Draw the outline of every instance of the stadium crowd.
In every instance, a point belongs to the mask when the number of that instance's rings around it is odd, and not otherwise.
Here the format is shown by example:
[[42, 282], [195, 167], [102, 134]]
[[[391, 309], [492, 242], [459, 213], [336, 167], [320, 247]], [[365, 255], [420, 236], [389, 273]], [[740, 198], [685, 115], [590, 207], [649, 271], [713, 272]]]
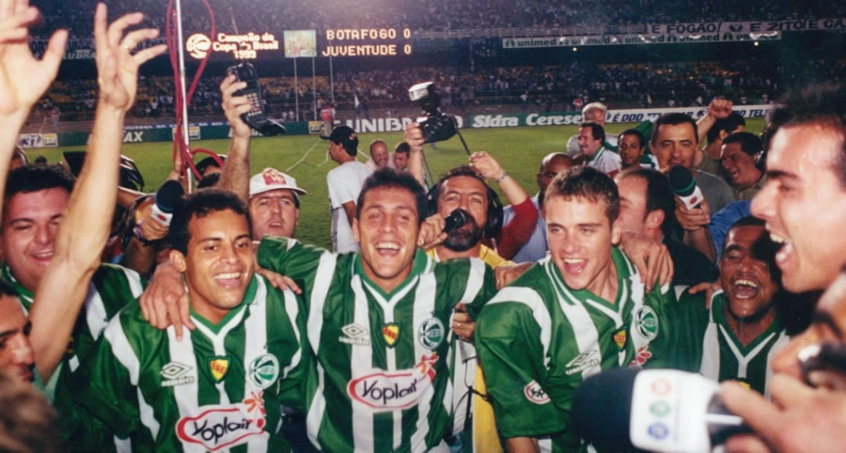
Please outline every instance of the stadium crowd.
[[[846, 236], [835, 233], [846, 223], [846, 84], [815, 84], [782, 96], [762, 134], [751, 133], [729, 99], [714, 98], [699, 121], [671, 112], [611, 136], [604, 129], [608, 107], [593, 99], [583, 107], [578, 133], [540, 161], [533, 197], [490, 154], [480, 150], [436, 181], [424, 180], [422, 146], [451, 136], [444, 117], [408, 125], [400, 144], [371, 141], [368, 164], [359, 163], [359, 134], [327, 116], [324, 139], [335, 168], [328, 173], [333, 251], [296, 241], [300, 203], [315, 203], [293, 177], [270, 167], [253, 174], [250, 164], [252, 99], [235, 94], [248, 86], [233, 76], [204, 83], [211, 103], [222, 110], [233, 132], [228, 152], [197, 165], [199, 184], [186, 193], [186, 169], [178, 157], [168, 181], [153, 195], [132, 190], [141, 174], [120, 152], [124, 123], [140, 92], [139, 66], [165, 52], [165, 46], [137, 47], [159, 36], [140, 13], [117, 15], [98, 3], [93, 21], [98, 79], [90, 89], [96, 112], [85, 156], [66, 154], [64, 167], [30, 163], [16, 144], [17, 135], [56, 77], [68, 33], [55, 31], [41, 60], [31, 54], [28, 31], [39, 13], [24, 0], [0, 0], [0, 122], [8, 133], [0, 136], [0, 184], [3, 206], [0, 228], [0, 449], [11, 451], [379, 451], [495, 452], [586, 451], [589, 436], [598, 448], [647, 449], [640, 439], [577, 425], [583, 414], [574, 404], [583, 381], [628, 367], [669, 374], [650, 388], [656, 400], [644, 411], [659, 419], [674, 410], [697, 410], [659, 399], [674, 388], [669, 376], [705, 377], [728, 411], [742, 418], [752, 432], [730, 436], [726, 451], [837, 451], [845, 442]], [[487, 87], [506, 91], [511, 82], [505, 73]], [[675, 428], [650, 428], [653, 439], [662, 440]], [[708, 450], [708, 444], [684, 444], [691, 450]], [[626, 401], [613, 400], [608, 407], [629, 407]]]

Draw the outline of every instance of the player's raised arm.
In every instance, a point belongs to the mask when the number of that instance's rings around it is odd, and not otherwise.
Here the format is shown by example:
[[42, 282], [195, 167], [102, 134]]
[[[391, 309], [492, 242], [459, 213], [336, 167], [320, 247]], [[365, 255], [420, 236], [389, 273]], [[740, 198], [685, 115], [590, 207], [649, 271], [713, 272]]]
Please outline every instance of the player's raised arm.
[[136, 13], [123, 16], [107, 27], [107, 12], [105, 4], [99, 4], [95, 16], [95, 36], [100, 94], [86, 161], [74, 190], [70, 197], [64, 218], [55, 238], [54, 256], [38, 288], [30, 315], [33, 326], [31, 338], [36, 358], [36, 365], [45, 381], [50, 377], [64, 353], [66, 342], [57, 340], [70, 337], [74, 321], [87, 294], [90, 279], [100, 263], [100, 254], [108, 238], [114, 205], [111, 201], [117, 197], [119, 156], [123, 136], [122, 132], [125, 115], [135, 102], [138, 66], [166, 50], [163, 44], [134, 52], [139, 43], [157, 37], [159, 32], [154, 29], [142, 29], [125, 33], [126, 29], [141, 22], [144, 14]]

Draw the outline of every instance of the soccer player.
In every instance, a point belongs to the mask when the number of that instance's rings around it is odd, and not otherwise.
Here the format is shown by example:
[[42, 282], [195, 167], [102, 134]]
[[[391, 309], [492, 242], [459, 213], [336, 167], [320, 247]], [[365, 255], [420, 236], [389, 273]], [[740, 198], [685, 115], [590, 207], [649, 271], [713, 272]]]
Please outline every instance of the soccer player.
[[645, 364], [652, 355], [650, 345], [666, 328], [660, 318], [664, 303], [673, 299], [668, 284], [647, 293], [634, 266], [615, 246], [622, 234], [618, 220], [619, 198], [614, 181], [592, 167], [576, 167], [556, 177], [548, 188], [542, 210], [546, 222], [550, 256], [537, 263], [488, 302], [477, 320], [476, 335], [477, 345], [501, 435], [506, 438], [510, 451], [574, 451], [584, 447], [570, 426], [570, 406], [573, 393], [583, 378], [605, 369]]
[[703, 291], [696, 294], [684, 293], [677, 304], [670, 308], [670, 315], [675, 327], [667, 352], [675, 355], [673, 366], [696, 373], [717, 381], [736, 380], [763, 394], [767, 394], [767, 382], [772, 374], [770, 366], [775, 354], [790, 341], [785, 328], [787, 322], [785, 308], [789, 306], [788, 293], [782, 291], [775, 262], [775, 246], [766, 233], [763, 220], [746, 216], [731, 227], [726, 237], [720, 262], [720, 282], [722, 290], [714, 293], [707, 309]]
[[426, 207], [423, 189], [410, 174], [382, 168], [367, 179], [358, 200], [353, 230], [362, 252], [353, 254], [335, 254], [287, 239], [265, 238], [258, 249], [258, 262], [260, 266], [288, 276], [300, 283], [306, 301], [308, 340], [318, 363], [316, 371], [311, 378], [307, 422], [309, 435], [315, 447], [327, 451], [424, 451], [445, 447], [444, 438], [450, 432], [452, 391], [449, 355], [451, 339], [450, 320], [456, 303], [463, 302], [473, 319], [494, 290], [493, 272], [479, 260], [461, 259], [438, 264], [417, 247], [417, 237]]
[[169, 259], [183, 276], [190, 300], [191, 317], [197, 329], [178, 342], [173, 326], [164, 331], [148, 325], [138, 305], [130, 305], [109, 323], [88, 359], [73, 377], [76, 384], [75, 403], [82, 408], [76, 427], [84, 432], [70, 440], [82, 449], [99, 447], [105, 432], [131, 439], [133, 450], [189, 450], [193, 448], [212, 450], [245, 446], [245, 451], [289, 451], [288, 443], [278, 434], [281, 414], [280, 403], [303, 410], [303, 380], [309, 361], [302, 342], [305, 334], [300, 315], [300, 304], [295, 293], [275, 291], [263, 277], [254, 275], [248, 208], [232, 193], [217, 189], [209, 189], [187, 196], [174, 215], [171, 225], [173, 248]]

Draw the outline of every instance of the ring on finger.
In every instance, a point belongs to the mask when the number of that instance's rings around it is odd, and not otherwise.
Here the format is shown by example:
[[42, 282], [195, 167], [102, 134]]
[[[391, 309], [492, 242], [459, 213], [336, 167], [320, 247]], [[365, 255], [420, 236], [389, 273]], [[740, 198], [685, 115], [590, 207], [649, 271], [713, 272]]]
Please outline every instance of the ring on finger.
[[131, 51], [132, 47], [125, 43], [123, 43], [122, 45], [121, 43], [121, 48], [122, 48], [128, 52]]

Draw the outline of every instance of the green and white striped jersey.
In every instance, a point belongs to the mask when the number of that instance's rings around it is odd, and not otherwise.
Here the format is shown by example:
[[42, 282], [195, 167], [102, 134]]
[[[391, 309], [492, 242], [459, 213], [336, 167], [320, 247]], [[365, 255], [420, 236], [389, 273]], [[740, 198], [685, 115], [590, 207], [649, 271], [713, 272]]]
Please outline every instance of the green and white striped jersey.
[[725, 309], [728, 302], [725, 292], [719, 291], [712, 295], [710, 309], [706, 309], [704, 293], [692, 294], [686, 292], [681, 296], [678, 306], [671, 309], [670, 314], [677, 325], [686, 327], [683, 329], [675, 329], [672, 333], [673, 340], [667, 343], [670, 350], [663, 354], [673, 357], [671, 367], [701, 374], [706, 377], [717, 381], [736, 380], [760, 393], [768, 395], [767, 384], [773, 373], [770, 364], [776, 353], [790, 341], [780, 314], [767, 329], [748, 345], [743, 345], [727, 323]]
[[[54, 373], [47, 387], [48, 395], [52, 400], [54, 387], [56, 392], [55, 399], [60, 400], [65, 392], [72, 391], [64, 388], [63, 377], [65, 370], [74, 371], [79, 365], [80, 359], [88, 353], [110, 319], [124, 307], [141, 295], [146, 284], [137, 272], [121, 266], [110, 264], [101, 264], [92, 277], [87, 297], [75, 323], [67, 350], [60, 365]], [[19, 296], [19, 300], [28, 314], [33, 302], [33, 293], [22, 286], [14, 277], [8, 265], [3, 263], [0, 273], [4, 279], [14, 284]]]
[[571, 401], [575, 390], [584, 378], [607, 369], [630, 366], [642, 366], [652, 358], [651, 342], [665, 335], [664, 305], [675, 301], [668, 286], [657, 288], [647, 295], [636, 269], [618, 249], [612, 249], [612, 260], [617, 272], [618, 292], [615, 301], [607, 301], [586, 290], [573, 291], [567, 287], [550, 257], [540, 261], [490, 300], [481, 313], [476, 326], [476, 344], [500, 432], [504, 438], [523, 437], [538, 437], [541, 451], [570, 452], [586, 448], [570, 426]]
[[307, 321], [308, 341], [316, 360], [316, 373], [309, 378], [307, 422], [310, 440], [319, 450], [333, 452], [422, 452], [438, 447], [444, 448], [443, 439], [450, 429], [453, 391], [450, 373], [451, 353], [450, 321], [455, 303], [466, 302], [469, 315], [474, 318], [495, 289], [494, 273], [480, 260], [462, 259], [438, 264], [418, 249], [410, 276], [388, 295], [364, 275], [360, 253], [336, 254], [281, 238], [265, 238], [258, 251], [258, 265], [293, 278], [303, 290], [308, 312]]
[[92, 352], [72, 378], [76, 384], [75, 403], [79, 408], [73, 446], [81, 450], [96, 451], [114, 435], [131, 439], [132, 451], [176, 451], [195, 452], [228, 450], [234, 452], [289, 451], [289, 446], [280, 434], [282, 404], [302, 410], [304, 384], [309, 360], [301, 342], [304, 334], [299, 297], [289, 291], [281, 292], [271, 287], [263, 277], [253, 276], [243, 302], [215, 326], [192, 312], [196, 330], [188, 332], [180, 342], [176, 340], [174, 327], [159, 331], [145, 321], [137, 304], [128, 306], [112, 319]]

